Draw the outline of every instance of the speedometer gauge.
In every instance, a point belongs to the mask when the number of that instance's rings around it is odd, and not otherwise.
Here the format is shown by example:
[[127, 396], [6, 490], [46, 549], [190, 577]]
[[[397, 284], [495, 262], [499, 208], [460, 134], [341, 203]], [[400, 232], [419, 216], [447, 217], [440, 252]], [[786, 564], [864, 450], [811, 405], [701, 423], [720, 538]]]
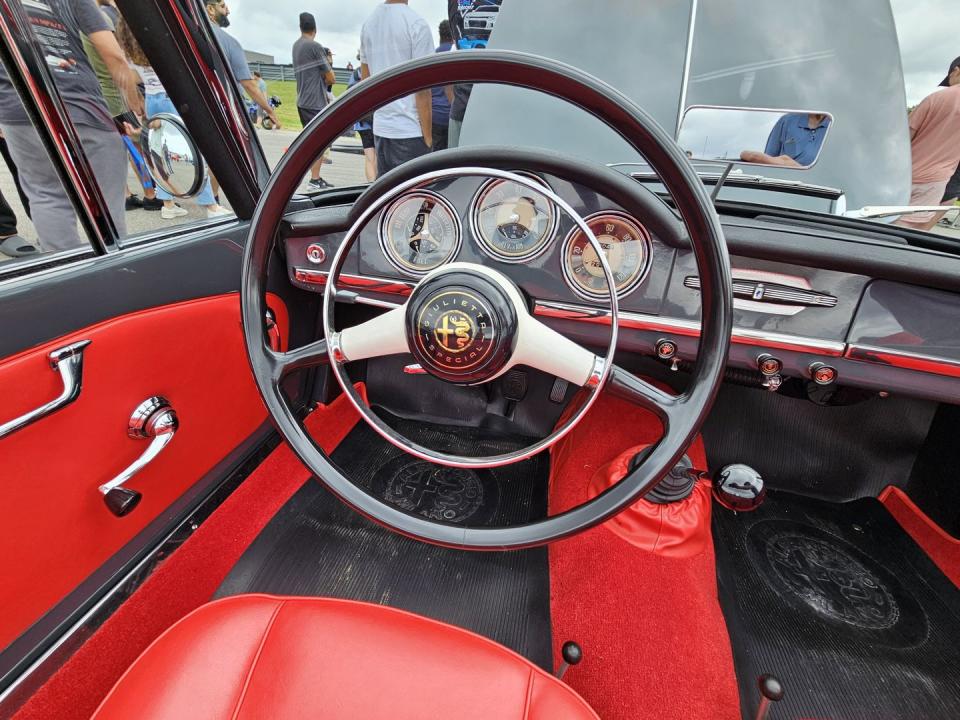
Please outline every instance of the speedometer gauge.
[[[628, 215], [617, 212], [608, 211], [588, 216], [585, 221], [598, 240], [603, 249], [616, 283], [616, 291], [619, 298], [635, 289], [643, 279], [650, 264], [651, 248], [650, 236], [645, 228]], [[589, 299], [602, 299], [607, 297], [606, 283], [599, 257], [587, 238], [579, 228], [574, 228], [565, 240], [563, 256], [563, 272], [572, 289], [580, 295]]]
[[422, 275], [453, 259], [459, 249], [461, 240], [461, 226], [454, 208], [441, 196], [429, 191], [419, 190], [401, 196], [388, 207], [382, 215], [379, 230], [381, 246], [387, 258], [397, 269], [406, 274], [416, 276]]
[[[557, 214], [555, 206], [542, 194], [510, 180], [492, 179], [483, 185], [477, 195], [471, 214], [472, 230], [482, 250], [495, 259], [513, 263], [523, 262], [540, 254], [550, 242], [556, 230]], [[520, 173], [538, 183], [545, 184], [540, 177]]]

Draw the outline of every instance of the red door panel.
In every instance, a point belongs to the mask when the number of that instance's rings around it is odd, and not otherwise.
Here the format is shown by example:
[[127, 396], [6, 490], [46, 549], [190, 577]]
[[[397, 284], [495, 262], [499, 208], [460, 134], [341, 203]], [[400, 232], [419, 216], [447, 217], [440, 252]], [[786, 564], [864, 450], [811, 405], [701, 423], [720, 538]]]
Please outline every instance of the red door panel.
[[[252, 379], [243, 345], [238, 294], [229, 294], [143, 311], [104, 322], [0, 362], [0, 422], [8, 421], [56, 397], [63, 388], [59, 373], [50, 370], [48, 352], [76, 341], [91, 340], [84, 354], [82, 392], [74, 403], [0, 440], [0, 596], [0, 649], [9, 643], [88, 576], [265, 421], [266, 412]], [[143, 453], [149, 441], [128, 438], [127, 423], [134, 408], [153, 394], [167, 398], [179, 416], [180, 427], [170, 444], [126, 485], [143, 493], [143, 501], [129, 515], [119, 518], [109, 512], [97, 487], [120, 473]], [[284, 339], [287, 327], [287, 313], [279, 299], [269, 298]]]

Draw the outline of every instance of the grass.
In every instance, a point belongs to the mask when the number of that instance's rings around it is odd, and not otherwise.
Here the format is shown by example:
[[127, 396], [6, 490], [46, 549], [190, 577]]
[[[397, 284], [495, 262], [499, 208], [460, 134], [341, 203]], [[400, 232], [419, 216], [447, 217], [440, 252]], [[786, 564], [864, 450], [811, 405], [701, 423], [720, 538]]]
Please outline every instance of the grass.
[[[296, 103], [296, 83], [292, 81], [267, 81], [267, 96], [275, 95], [280, 99], [282, 104], [276, 110], [284, 130], [299, 130], [303, 127], [298, 114]], [[346, 84], [334, 84], [333, 93], [336, 97], [346, 89]]]

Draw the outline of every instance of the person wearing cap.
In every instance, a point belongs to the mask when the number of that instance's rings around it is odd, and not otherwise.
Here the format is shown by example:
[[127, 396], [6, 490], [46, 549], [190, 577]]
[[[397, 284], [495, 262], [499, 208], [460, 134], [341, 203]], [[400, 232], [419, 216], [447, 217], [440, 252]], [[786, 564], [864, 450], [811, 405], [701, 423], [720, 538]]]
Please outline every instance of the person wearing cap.
[[[910, 114], [909, 123], [911, 142], [912, 169], [910, 206], [939, 205], [954, 199], [944, 197], [948, 182], [960, 162], [960, 56], [950, 64], [947, 75], [939, 85], [945, 89], [937, 91], [926, 97]], [[906, 215], [897, 220], [897, 224], [916, 229], [927, 230], [933, 227], [943, 214], [931, 212]]]
[[[316, 41], [316, 19], [310, 12], [302, 12], [299, 16], [299, 26], [302, 36], [293, 44], [292, 55], [296, 81], [298, 114], [304, 127], [328, 104], [329, 96], [327, 87], [333, 85], [335, 78], [331, 63], [331, 56], [325, 48]], [[310, 179], [308, 183], [311, 188], [320, 189], [332, 187], [332, 185], [320, 177], [323, 160], [322, 154], [310, 168]]]
[[230, 11], [226, 2], [222, 0], [205, 0], [205, 9], [214, 34], [227, 60], [234, 78], [251, 99], [255, 102], [272, 121], [276, 130], [281, 128], [280, 121], [265, 95], [260, 89], [249, 68], [243, 49], [239, 42], [223, 29], [230, 25], [229, 17]]

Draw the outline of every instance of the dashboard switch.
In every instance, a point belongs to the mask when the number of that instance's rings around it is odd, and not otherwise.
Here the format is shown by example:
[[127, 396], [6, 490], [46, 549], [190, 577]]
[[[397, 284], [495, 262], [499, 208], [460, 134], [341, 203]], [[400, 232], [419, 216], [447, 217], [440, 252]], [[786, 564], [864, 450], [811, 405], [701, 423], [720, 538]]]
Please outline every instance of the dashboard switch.
[[824, 386], [833, 384], [837, 378], [837, 372], [835, 368], [820, 362], [814, 362], [808, 367], [811, 379], [818, 385]]
[[768, 354], [761, 354], [757, 359], [757, 366], [761, 374], [767, 377], [779, 375], [782, 369], [782, 362], [777, 358]]
[[769, 391], [776, 392], [782, 384], [783, 379], [780, 373], [783, 366], [781, 360], [769, 354], [762, 354], [757, 357], [757, 367], [764, 379], [762, 385]]
[[679, 358], [676, 356], [677, 352], [677, 347], [674, 342], [666, 339], [661, 339], [657, 341], [655, 348], [657, 357], [662, 360], [672, 360], [670, 370], [676, 372], [679, 368]]
[[659, 339], [656, 345], [656, 351], [658, 358], [665, 360], [671, 359], [677, 354], [677, 347], [674, 342], [664, 339]]

